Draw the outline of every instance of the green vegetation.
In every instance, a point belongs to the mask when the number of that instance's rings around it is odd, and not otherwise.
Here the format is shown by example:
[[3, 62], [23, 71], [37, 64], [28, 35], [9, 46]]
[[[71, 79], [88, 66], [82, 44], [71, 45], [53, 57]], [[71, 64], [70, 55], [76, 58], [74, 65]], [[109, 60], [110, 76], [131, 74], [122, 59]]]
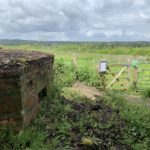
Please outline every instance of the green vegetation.
[[150, 98], [150, 88], [145, 89], [143, 90], [143, 94], [145, 98]]
[[45, 44], [37, 42], [38, 43], [34, 42], [35, 43], [28, 44], [24, 44], [4, 45], [3, 47], [18, 49], [33, 50], [37, 50], [48, 51], [70, 52], [68, 51], [75, 52], [73, 51], [80, 52], [86, 52], [104, 54], [123, 55], [131, 55], [135, 56], [137, 55], [150, 56], [150, 45], [148, 42], [147, 44], [141, 43], [101, 43], [95, 42], [97, 43], [83, 42], [84, 43], [76, 42], [78, 43], [73, 42], [63, 43], [64, 42], [56, 43], [58, 42], [47, 43]]
[[125, 143], [128, 143], [133, 149], [138, 150], [144, 149], [147, 150], [149, 149], [150, 145], [149, 139], [150, 135], [150, 119], [148, 116], [150, 115], [150, 111], [149, 109], [145, 109], [145, 107], [137, 106], [129, 104], [125, 99], [122, 95], [122, 93], [115, 94], [111, 92], [112, 93], [108, 93], [108, 95], [106, 99], [108, 105], [114, 106], [114, 107], [119, 109], [120, 111], [121, 117], [126, 123], [125, 132]]
[[[150, 144], [150, 110], [145, 108], [144, 106], [132, 105], [128, 101], [127, 95], [136, 92], [131, 90], [125, 92], [112, 90], [106, 92], [103, 96], [99, 97], [94, 101], [92, 101], [81, 95], [77, 92], [69, 90], [68, 89], [74, 82], [78, 81], [83, 82], [87, 85], [93, 86], [99, 89], [102, 89], [101, 78], [97, 72], [96, 68], [96, 64], [98, 64], [100, 59], [106, 59], [112, 62], [119, 63], [123, 61], [127, 61], [128, 56], [124, 54], [132, 55], [130, 59], [135, 59], [135, 55], [143, 55], [143, 57], [140, 56], [141, 61], [148, 61], [149, 57], [145, 57], [150, 54], [149, 47], [141, 47], [135, 48], [134, 46], [114, 47], [109, 49], [104, 46], [100, 48], [99, 46], [90, 46], [88, 42], [85, 46], [82, 42], [79, 46], [73, 43], [74, 44], [52, 44], [51, 46], [35, 45], [21, 45], [5, 46], [5, 47], [30, 50], [41, 50], [47, 52], [51, 52], [55, 54], [55, 70], [54, 93], [52, 93], [53, 97], [45, 99], [42, 101], [40, 110], [37, 118], [33, 120], [32, 124], [23, 131], [18, 134], [13, 133], [11, 129], [0, 131], [0, 149], [9, 150], [11, 149], [18, 150], [72, 150], [76, 149], [87, 150], [99, 150], [104, 149], [113, 150], [118, 149], [125, 150], [129, 149], [140, 150], [149, 150]], [[72, 63], [73, 53], [77, 51], [77, 67]], [[144, 97], [149, 99], [149, 90], [145, 89], [143, 92]], [[113, 54], [122, 54], [118, 56]], [[141, 90], [140, 92], [135, 94], [141, 94]], [[146, 50], [143, 53], [142, 49]]]

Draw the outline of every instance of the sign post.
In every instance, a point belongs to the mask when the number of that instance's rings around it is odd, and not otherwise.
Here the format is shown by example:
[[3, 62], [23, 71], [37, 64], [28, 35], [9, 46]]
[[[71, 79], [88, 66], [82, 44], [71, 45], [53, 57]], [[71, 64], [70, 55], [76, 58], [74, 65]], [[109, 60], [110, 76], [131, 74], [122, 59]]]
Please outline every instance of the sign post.
[[105, 75], [107, 72], [107, 61], [100, 61], [99, 70], [99, 71], [101, 82], [102, 89], [105, 91], [106, 89], [106, 79]]

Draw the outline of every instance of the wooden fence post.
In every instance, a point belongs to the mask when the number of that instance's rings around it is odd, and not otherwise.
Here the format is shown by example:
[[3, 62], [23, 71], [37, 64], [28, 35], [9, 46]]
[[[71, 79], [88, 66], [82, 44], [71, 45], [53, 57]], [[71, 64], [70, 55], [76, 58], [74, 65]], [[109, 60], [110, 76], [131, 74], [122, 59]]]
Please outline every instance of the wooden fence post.
[[133, 70], [133, 87], [136, 88], [137, 88], [138, 76], [138, 67], [134, 67]]
[[76, 67], [77, 65], [77, 58], [76, 53], [74, 53], [73, 58], [73, 66]]
[[138, 66], [139, 62], [137, 60], [133, 60], [135, 61], [132, 61], [131, 65], [133, 68], [133, 88], [137, 89], [135, 88], [137, 88], [138, 74]]
[[131, 66], [129, 65], [127, 65], [127, 75], [128, 77], [127, 78], [129, 82], [129, 86], [131, 86]]
[[100, 82], [102, 90], [105, 91], [106, 91], [106, 79], [105, 74], [101, 73], [100, 72], [100, 76], [101, 84]]

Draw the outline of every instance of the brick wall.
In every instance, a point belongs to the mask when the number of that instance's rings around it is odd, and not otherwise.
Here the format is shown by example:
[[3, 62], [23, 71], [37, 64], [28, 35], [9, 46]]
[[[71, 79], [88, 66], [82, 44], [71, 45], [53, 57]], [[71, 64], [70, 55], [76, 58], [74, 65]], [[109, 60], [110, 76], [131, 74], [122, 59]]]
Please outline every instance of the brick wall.
[[53, 56], [46, 56], [48, 57], [43, 57], [36, 60], [29, 61], [27, 65], [17, 72], [18, 71], [14, 71], [3, 74], [1, 72], [0, 79], [0, 125], [1, 127], [5, 126], [9, 126], [19, 130], [25, 126], [27, 126], [36, 115], [39, 109], [39, 94], [43, 89], [46, 90], [47, 96], [49, 96], [51, 92], [53, 83]]

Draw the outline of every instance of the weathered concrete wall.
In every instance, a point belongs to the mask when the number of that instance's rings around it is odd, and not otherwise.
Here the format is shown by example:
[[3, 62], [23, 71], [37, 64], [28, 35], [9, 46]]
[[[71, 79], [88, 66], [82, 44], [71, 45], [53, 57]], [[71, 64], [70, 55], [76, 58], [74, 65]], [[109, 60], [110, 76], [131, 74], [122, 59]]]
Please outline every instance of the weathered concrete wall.
[[21, 93], [20, 88], [17, 84], [17, 83], [19, 80], [19, 78], [15, 77], [1, 77], [0, 80], [0, 126], [12, 126], [17, 128], [21, 128], [19, 127], [22, 126], [23, 121], [21, 113], [22, 108], [21, 99]]
[[20, 82], [21, 86], [22, 104], [23, 111], [22, 112], [24, 125], [28, 125], [32, 119], [36, 114], [38, 110], [39, 106], [39, 95], [41, 91], [45, 89], [46, 91], [47, 97], [51, 90], [49, 84], [53, 84], [52, 75], [53, 77], [53, 64], [50, 59], [49, 61], [45, 61], [35, 65], [31, 66], [31, 68], [28, 68], [28, 71], [25, 71], [23, 75], [21, 76], [21, 80]]
[[17, 130], [19, 130], [25, 126], [27, 126], [35, 116], [37, 113], [39, 109], [39, 101], [40, 103], [39, 97], [43, 94], [48, 94], [44, 96], [48, 96], [51, 92], [53, 83], [53, 63], [54, 59], [53, 56], [49, 56], [39, 58], [35, 60], [31, 60], [24, 66], [15, 71], [13, 70], [7, 72], [5, 71], [0, 72], [0, 127], [7, 126], [13, 127]]

